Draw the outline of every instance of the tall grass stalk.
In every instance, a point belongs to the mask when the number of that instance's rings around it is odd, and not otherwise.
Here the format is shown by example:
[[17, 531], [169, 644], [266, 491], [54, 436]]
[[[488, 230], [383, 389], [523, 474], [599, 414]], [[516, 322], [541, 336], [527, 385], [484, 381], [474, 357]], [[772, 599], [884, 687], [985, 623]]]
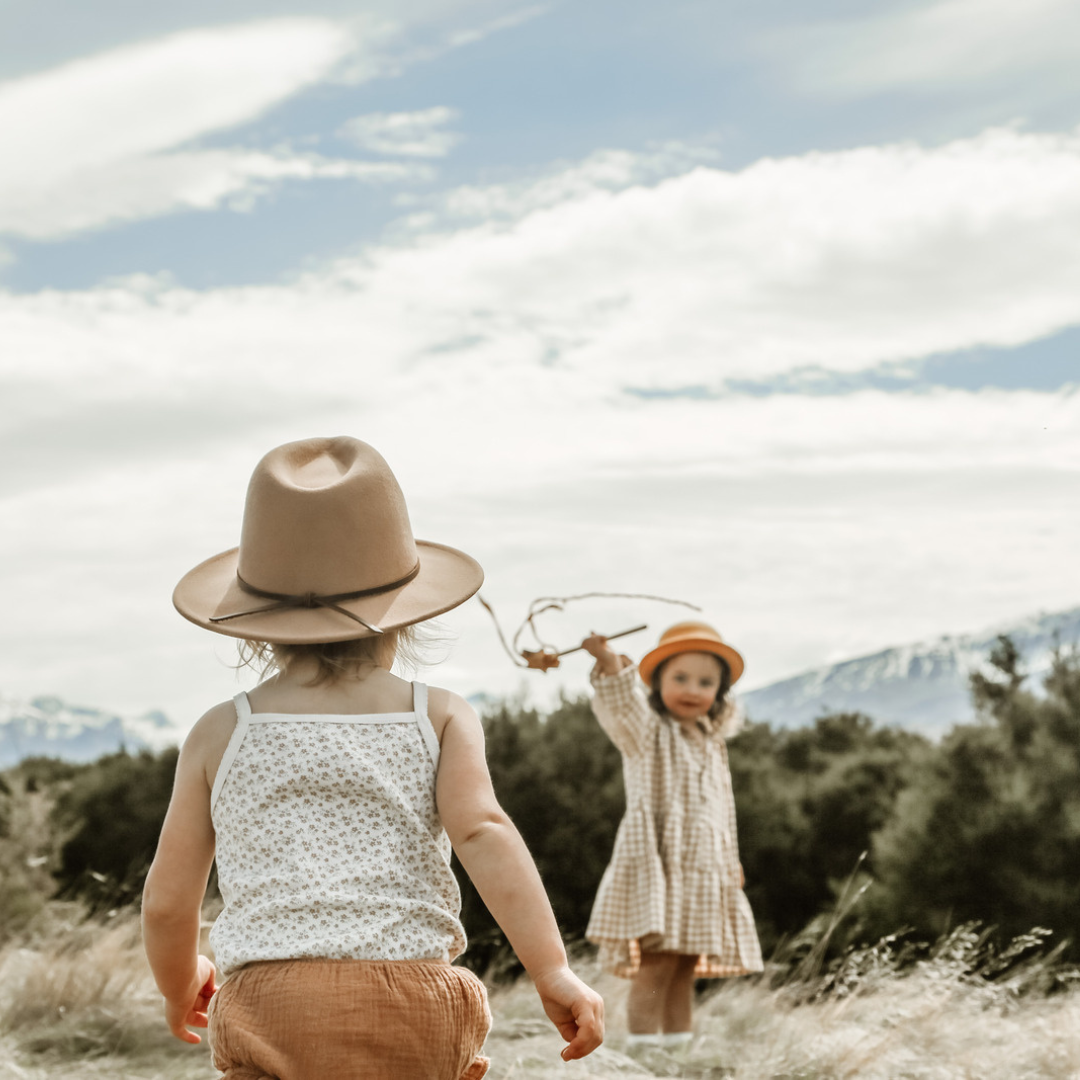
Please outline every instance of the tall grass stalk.
[[829, 950], [840, 926], [850, 916], [872, 884], [872, 880], [864, 876], [860, 881], [860, 870], [869, 853], [862, 851], [836, 902], [828, 913], [812, 922], [804, 931], [791, 941], [782, 945], [773, 959], [772, 967], [783, 972], [781, 981], [791, 987], [816, 987], [825, 967]]

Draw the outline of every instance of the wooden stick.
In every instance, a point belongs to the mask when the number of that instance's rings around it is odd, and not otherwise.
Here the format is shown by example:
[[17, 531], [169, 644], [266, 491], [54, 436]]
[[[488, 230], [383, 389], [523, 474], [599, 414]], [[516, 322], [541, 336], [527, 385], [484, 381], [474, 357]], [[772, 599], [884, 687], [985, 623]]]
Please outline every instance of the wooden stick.
[[[606, 635], [606, 639], [610, 641], [621, 637], [647, 629], [647, 624], [643, 624], [611, 635]], [[555, 654], [558, 658], [581, 650], [584, 647], [580, 645], [573, 648], [561, 651]]]

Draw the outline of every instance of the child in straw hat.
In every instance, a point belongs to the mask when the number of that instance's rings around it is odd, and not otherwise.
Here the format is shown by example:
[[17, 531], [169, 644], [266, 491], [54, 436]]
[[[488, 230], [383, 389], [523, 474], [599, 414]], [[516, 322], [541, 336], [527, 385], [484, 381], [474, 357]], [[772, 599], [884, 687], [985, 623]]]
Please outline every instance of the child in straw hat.
[[[379, 453], [353, 438], [294, 442], [271, 451], [257, 466], [249, 487], [239, 548], [212, 557], [183, 577], [173, 596], [180, 613], [206, 629], [244, 639], [276, 672], [248, 693], [210, 709], [193, 728], [180, 754], [174, 790], [142, 901], [145, 945], [172, 1033], [189, 1044], [201, 1041], [190, 1028], [208, 1026], [214, 1062], [228, 1080], [352, 1080], [357, 1077], [434, 1080], [483, 1077], [489, 1064], [480, 1052], [491, 1021], [484, 986], [474, 975], [450, 963], [465, 947], [458, 888], [449, 864], [451, 844], [533, 980], [545, 1010], [567, 1043], [562, 1058], [581, 1058], [601, 1044], [603, 1001], [571, 972], [548, 901], [526, 847], [494, 797], [484, 757], [482, 729], [470, 705], [453, 693], [398, 679], [389, 669], [411, 626], [465, 602], [482, 584], [480, 565], [459, 550], [413, 538], [402, 493]], [[201, 902], [215, 855], [224, 907], [210, 934], [217, 967], [198, 954]]]
[[615, 654], [601, 635], [591, 635], [582, 645], [597, 661], [592, 675], [594, 715], [622, 754], [627, 808], [617, 834], [612, 857], [600, 884], [585, 936], [598, 944], [605, 969], [632, 979], [628, 1004], [629, 1050], [643, 1050], [655, 1045], [670, 1050], [685, 1049], [691, 1041], [692, 997], [694, 977], [723, 977], [762, 971], [762, 959], [753, 918], [745, 896], [737, 843], [734, 803], [725, 740], [735, 724], [736, 708], [728, 693], [743, 671], [743, 658], [708, 624], [686, 621], [668, 629], [635, 669], [629, 658]]

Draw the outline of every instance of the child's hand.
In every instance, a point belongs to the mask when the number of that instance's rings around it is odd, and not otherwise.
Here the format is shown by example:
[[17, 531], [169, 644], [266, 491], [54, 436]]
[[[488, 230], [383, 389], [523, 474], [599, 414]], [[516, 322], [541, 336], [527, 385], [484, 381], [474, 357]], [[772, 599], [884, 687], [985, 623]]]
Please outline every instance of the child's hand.
[[601, 673], [605, 675], [617, 674], [624, 666], [623, 659], [608, 646], [606, 637], [593, 633], [583, 640], [581, 647], [596, 659]]
[[206, 1028], [208, 1024], [207, 1011], [210, 1000], [217, 989], [215, 966], [206, 956], [198, 956], [197, 977], [198, 988], [193, 999], [179, 1003], [166, 1000], [165, 1006], [166, 1020], [173, 1035], [189, 1044], [197, 1044], [201, 1042], [200, 1036], [188, 1030], [189, 1026]]
[[602, 998], [585, 984], [566, 967], [561, 967], [534, 980], [546, 1013], [569, 1045], [562, 1050], [561, 1055], [566, 1062], [586, 1056], [602, 1043], [604, 1035], [604, 1004]]
[[582, 641], [581, 647], [596, 659], [600, 659], [605, 653], [612, 653], [608, 647], [606, 637], [592, 633]]

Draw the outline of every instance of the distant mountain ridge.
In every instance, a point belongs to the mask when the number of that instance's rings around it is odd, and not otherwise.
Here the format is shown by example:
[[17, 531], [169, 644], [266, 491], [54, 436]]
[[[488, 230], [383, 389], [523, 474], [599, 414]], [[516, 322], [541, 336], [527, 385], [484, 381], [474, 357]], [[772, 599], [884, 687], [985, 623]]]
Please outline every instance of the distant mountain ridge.
[[132, 751], [146, 749], [157, 750], [180, 741], [180, 732], [163, 713], [155, 711], [140, 716], [126, 717], [105, 711], [69, 705], [54, 696], [41, 696], [24, 703], [0, 696], [0, 768], [7, 768], [25, 758], [35, 756], [51, 756], [74, 762], [88, 762], [124, 747]]
[[[1037, 615], [1018, 623], [971, 635], [945, 635], [927, 642], [898, 647], [814, 669], [741, 695], [750, 719], [782, 727], [801, 726], [828, 712], [859, 711], [882, 723], [889, 723], [937, 737], [956, 725], [974, 719], [968, 688], [970, 672], [984, 668], [1000, 633], [1009, 635], [1020, 650], [1032, 689], [1038, 689], [1057, 644], [1067, 648], [1080, 643], [1080, 611], [1079, 607], [1062, 612]], [[66, 704], [58, 698], [44, 695], [22, 703], [0, 695], [0, 770], [31, 756], [49, 756], [84, 763], [124, 747], [131, 751], [158, 750], [181, 741], [183, 733], [160, 711], [131, 716]], [[479, 709], [494, 703], [484, 694], [470, 697]]]
[[811, 670], [742, 695], [742, 700], [750, 719], [784, 727], [805, 725], [824, 713], [859, 711], [882, 723], [889, 723], [937, 737], [959, 723], [969, 723], [975, 718], [968, 688], [970, 673], [987, 667], [989, 655], [1002, 633], [1010, 636], [1023, 656], [1024, 670], [1030, 675], [1025, 686], [1038, 691], [1057, 645], [1067, 649], [1080, 643], [1080, 607], [1061, 612], [1035, 615], [1025, 621], [972, 635], [945, 635], [927, 642], [898, 647]]

